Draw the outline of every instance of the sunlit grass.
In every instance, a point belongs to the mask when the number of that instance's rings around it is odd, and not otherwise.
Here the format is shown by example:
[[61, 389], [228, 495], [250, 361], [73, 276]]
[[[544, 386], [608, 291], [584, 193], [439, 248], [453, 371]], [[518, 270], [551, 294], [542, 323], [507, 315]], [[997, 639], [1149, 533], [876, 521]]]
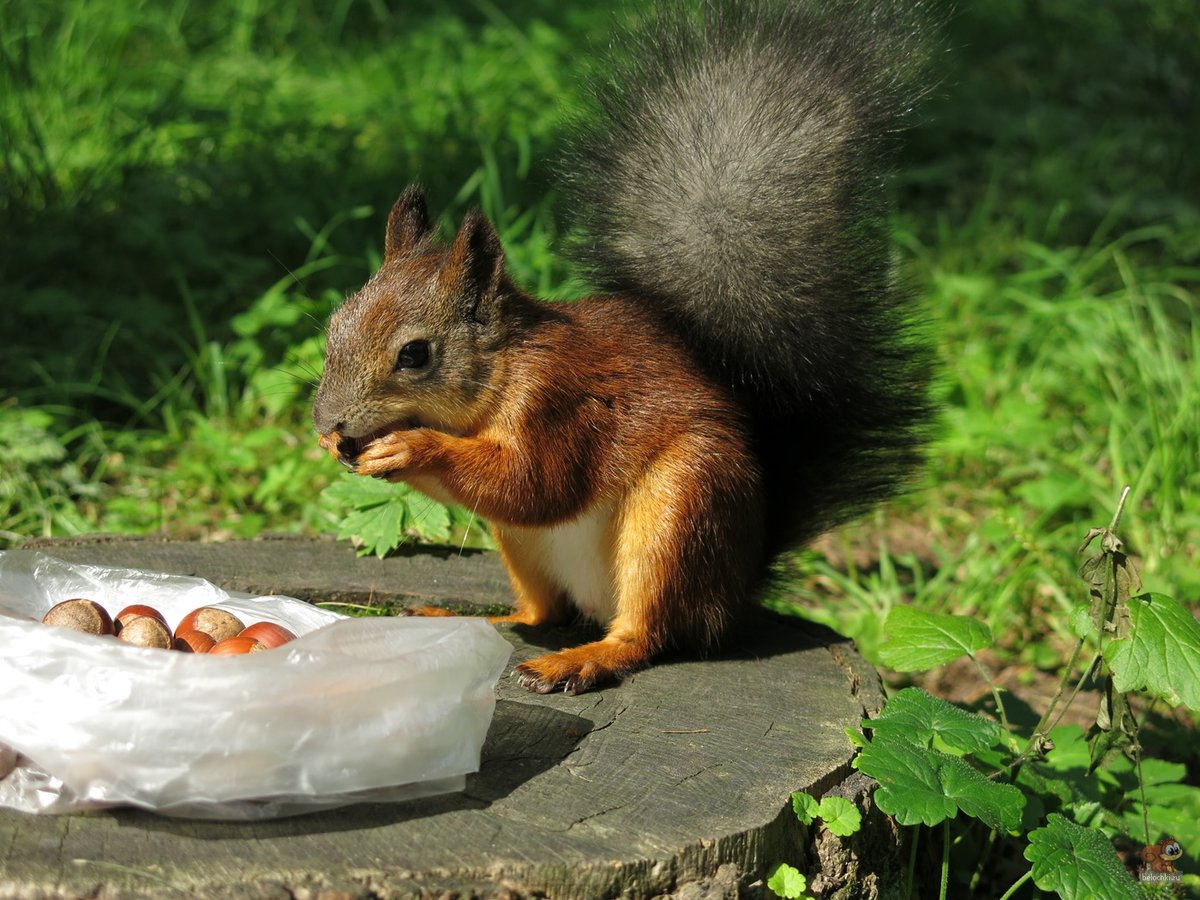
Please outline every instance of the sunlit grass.
[[[335, 531], [338, 512], [319, 496], [337, 468], [316, 449], [307, 416], [327, 313], [378, 264], [386, 208], [408, 181], [423, 180], [444, 231], [477, 204], [498, 224], [515, 278], [542, 295], [570, 297], [585, 290], [561, 255], [563, 215], [551, 179], [563, 112], [572, 106], [589, 41], [604, 42], [609, 10], [544, 2], [411, 4], [390, 13], [382, 3], [255, 2], [76, 3], [9, 3], [0, 33], [0, 330], [9, 342], [0, 364], [0, 546], [34, 535], [109, 530], [214, 538], [283, 530]], [[1183, 116], [1200, 41], [1186, 4], [1137, 2], [1101, 13], [1081, 0], [1046, 7], [981, 0], [951, 16], [938, 89], [907, 137], [895, 190], [899, 266], [928, 307], [942, 362], [943, 423], [915, 492], [821, 546], [871, 550], [862, 566], [806, 555], [788, 564], [792, 589], [812, 614], [859, 638], [870, 653], [888, 608], [899, 601], [980, 615], [1020, 646], [1028, 635], [1061, 629], [1073, 602], [1074, 549], [1089, 526], [1104, 523], [1122, 484], [1133, 485], [1124, 533], [1152, 587], [1187, 600], [1200, 592], [1200, 327], [1200, 215], [1196, 195], [1195, 116]]]

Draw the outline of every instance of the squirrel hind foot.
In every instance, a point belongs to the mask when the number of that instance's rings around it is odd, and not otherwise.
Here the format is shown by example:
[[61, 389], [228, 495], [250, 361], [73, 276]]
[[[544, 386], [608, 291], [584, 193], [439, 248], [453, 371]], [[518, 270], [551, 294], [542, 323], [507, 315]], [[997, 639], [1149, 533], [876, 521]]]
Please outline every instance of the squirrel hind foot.
[[611, 637], [562, 651], [548, 654], [527, 661], [515, 667], [513, 672], [522, 686], [536, 693], [547, 694], [560, 689], [575, 694], [584, 693], [604, 684], [615, 682], [648, 664], [652, 654], [648, 649]]
[[425, 606], [423, 607], [410, 607], [403, 610], [403, 616], [428, 617], [453, 617], [458, 616], [456, 612], [452, 610], [440, 607]]

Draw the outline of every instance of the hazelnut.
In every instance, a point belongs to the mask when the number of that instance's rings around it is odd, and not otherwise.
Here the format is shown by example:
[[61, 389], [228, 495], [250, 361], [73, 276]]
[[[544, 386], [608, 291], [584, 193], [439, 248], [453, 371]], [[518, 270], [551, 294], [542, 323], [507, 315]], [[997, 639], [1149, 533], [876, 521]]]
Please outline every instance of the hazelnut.
[[244, 629], [244, 623], [228, 611], [214, 607], [202, 607], [188, 613], [181, 621], [174, 632], [176, 636], [188, 631], [200, 631], [209, 635], [218, 643], [225, 639], [238, 635]]
[[124, 608], [113, 618], [115, 631], [119, 636], [122, 629], [127, 622], [136, 616], [148, 616], [161, 622], [164, 628], [168, 627], [164, 616], [155, 608], [140, 604], [134, 604]]
[[263, 644], [251, 637], [234, 636], [216, 643], [209, 651], [209, 655], [239, 655], [257, 652], [267, 649]]
[[47, 612], [41, 621], [45, 624], [67, 628], [86, 633], [100, 635], [110, 635], [114, 633], [113, 623], [107, 611], [95, 601], [81, 598], [75, 598], [58, 603]]
[[147, 615], [136, 615], [125, 619], [124, 623], [118, 633], [118, 639], [138, 646], [165, 649], [170, 649], [173, 644], [172, 636], [168, 628], [160, 619]]
[[193, 630], [180, 633], [174, 638], [174, 648], [179, 651], [193, 653], [208, 653], [216, 643], [211, 636], [203, 632]]
[[239, 636], [252, 638], [260, 643], [267, 649], [272, 649], [290, 641], [295, 640], [296, 636], [293, 632], [275, 623], [263, 621], [246, 627]]

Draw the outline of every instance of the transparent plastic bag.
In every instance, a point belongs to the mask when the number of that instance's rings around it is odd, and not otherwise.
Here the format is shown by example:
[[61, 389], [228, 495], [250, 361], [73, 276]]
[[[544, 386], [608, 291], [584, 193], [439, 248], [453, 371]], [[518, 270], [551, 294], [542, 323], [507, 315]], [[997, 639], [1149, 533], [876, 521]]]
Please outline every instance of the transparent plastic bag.
[[[296, 814], [358, 802], [391, 801], [462, 789], [466, 774], [478, 770], [480, 750], [494, 710], [495, 685], [512, 649], [486, 621], [468, 618], [347, 618], [292, 598], [227, 592], [199, 578], [69, 563], [32, 551], [0, 551], [0, 805], [25, 811], [58, 813], [114, 805], [134, 805], [165, 814], [203, 818], [250, 819]], [[137, 647], [118, 640], [42, 625], [39, 619], [58, 601], [77, 597], [93, 599], [113, 614], [131, 603], [149, 604], [163, 613], [171, 627], [196, 607], [219, 605], [249, 622], [274, 621], [299, 635], [296, 640], [270, 651], [230, 658]]]

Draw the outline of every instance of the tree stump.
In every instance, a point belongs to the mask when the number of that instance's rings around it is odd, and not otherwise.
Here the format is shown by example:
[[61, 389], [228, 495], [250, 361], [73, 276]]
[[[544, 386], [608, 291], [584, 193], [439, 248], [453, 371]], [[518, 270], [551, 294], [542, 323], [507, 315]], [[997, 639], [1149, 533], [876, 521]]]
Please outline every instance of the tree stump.
[[[847, 641], [811, 624], [771, 617], [710, 660], [668, 659], [615, 685], [582, 696], [529, 694], [512, 678], [502, 677], [480, 772], [468, 778], [465, 792], [391, 804], [367, 804], [280, 820], [246, 823], [179, 820], [128, 808], [71, 816], [36, 816], [0, 810], [0, 897], [130, 897], [349, 898], [450, 896], [647, 897], [713, 898], [768, 895], [764, 879], [775, 865], [784, 861], [806, 873], [820, 896], [885, 897], [897, 890], [902, 869], [896, 830], [878, 811], [867, 817], [865, 830], [847, 841], [799, 825], [791, 810], [790, 792], [840, 793], [870, 811], [869, 782], [849, 768], [853, 750], [844, 733], [884, 702], [878, 677]], [[26, 544], [71, 562], [139, 568], [204, 577], [228, 589], [295, 596], [309, 601], [448, 606], [467, 611], [506, 603], [510, 595], [500, 561], [491, 554], [422, 549], [384, 560], [357, 558], [351, 548], [331, 541], [289, 538], [211, 544], [101, 536]], [[594, 636], [583, 626], [540, 630], [501, 627], [514, 649], [511, 664]]]

